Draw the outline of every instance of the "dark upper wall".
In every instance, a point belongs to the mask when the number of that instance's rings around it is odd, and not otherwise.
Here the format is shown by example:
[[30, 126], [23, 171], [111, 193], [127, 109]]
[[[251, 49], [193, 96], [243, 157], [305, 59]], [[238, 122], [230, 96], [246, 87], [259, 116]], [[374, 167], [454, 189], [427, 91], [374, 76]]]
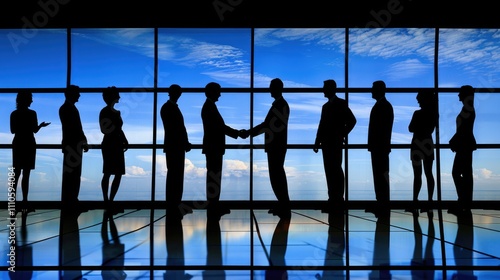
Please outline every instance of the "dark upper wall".
[[364, 1], [299, 1], [229, 0], [173, 0], [154, 1], [144, 0], [140, 1], [50, 0], [16, 0], [3, 3], [0, 12], [0, 28], [53, 28], [76, 27], [441, 27], [464, 28], [500, 28], [500, 21], [493, 1], [439, 1], [406, 0]]

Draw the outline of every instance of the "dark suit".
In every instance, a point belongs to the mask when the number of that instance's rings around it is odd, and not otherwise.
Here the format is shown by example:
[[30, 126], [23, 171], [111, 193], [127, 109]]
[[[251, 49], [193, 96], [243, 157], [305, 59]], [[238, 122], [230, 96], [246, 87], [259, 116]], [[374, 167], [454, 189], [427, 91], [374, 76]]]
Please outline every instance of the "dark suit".
[[328, 190], [329, 203], [340, 203], [344, 202], [344, 173], [342, 167], [342, 147], [345, 138], [354, 127], [356, 123], [356, 119], [352, 112], [348, 106], [346, 101], [335, 96], [323, 105], [315, 143], [316, 146], [320, 145], [322, 151], [324, 167]]
[[206, 183], [206, 192], [208, 204], [208, 207], [216, 207], [219, 201], [221, 189], [221, 180], [223, 160], [223, 156], [225, 153], [226, 135], [236, 139], [238, 137], [239, 131], [226, 125], [216, 106], [215, 102], [207, 98], [202, 108], [201, 115], [203, 124], [204, 132], [202, 148], [202, 152], [206, 157], [207, 176]]
[[265, 152], [267, 153], [270, 179], [272, 189], [279, 203], [281, 208], [289, 209], [290, 203], [286, 174], [284, 169], [284, 165], [287, 148], [287, 141], [288, 121], [290, 112], [289, 105], [282, 96], [274, 101], [264, 121], [250, 130], [250, 134], [252, 137], [260, 134], [265, 133]]
[[185, 154], [189, 149], [190, 144], [188, 138], [183, 116], [177, 104], [170, 100], [161, 107], [160, 113], [164, 129], [164, 146], [163, 150], [166, 155], [167, 170], [166, 187], [166, 197], [167, 207], [176, 207], [181, 203], [183, 190], [185, 159]]
[[381, 97], [375, 104], [372, 109], [370, 115], [368, 134], [368, 149], [371, 153], [372, 168], [375, 192], [377, 201], [382, 206], [386, 207], [390, 199], [389, 178], [389, 154], [391, 150], [391, 137], [394, 118], [394, 114], [392, 105], [387, 100], [385, 97]]
[[75, 105], [69, 102], [65, 102], [59, 109], [59, 115], [62, 126], [62, 151], [64, 155], [63, 165], [62, 186], [62, 202], [68, 205], [78, 201], [78, 196], [80, 188], [80, 182], [82, 167], [82, 158], [84, 146], [88, 143], [86, 137], [84, 134], [80, 117], [79, 112]]
[[477, 144], [473, 132], [474, 123], [476, 115], [474, 108], [469, 106], [464, 106], [456, 119], [456, 132], [449, 142], [452, 151], [455, 151], [455, 156], [452, 169], [452, 175], [455, 185], [458, 197], [458, 201], [461, 205], [462, 208], [470, 208], [473, 198], [473, 171], [472, 167], [473, 159], [473, 151], [477, 149]]

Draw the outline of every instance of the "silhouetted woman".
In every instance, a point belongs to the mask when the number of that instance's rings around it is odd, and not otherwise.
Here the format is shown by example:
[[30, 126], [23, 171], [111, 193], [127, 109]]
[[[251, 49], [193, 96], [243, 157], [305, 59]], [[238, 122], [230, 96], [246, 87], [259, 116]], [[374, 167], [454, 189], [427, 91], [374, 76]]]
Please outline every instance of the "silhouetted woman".
[[[103, 91], [103, 100], [105, 101], [106, 105], [101, 111], [99, 115], [99, 122], [101, 131], [104, 135], [102, 143], [103, 169], [103, 177], [101, 183], [103, 197], [107, 207], [109, 207], [109, 203], [113, 202], [119, 188], [122, 175], [125, 174], [125, 166], [124, 153], [128, 148], [128, 141], [122, 129], [123, 123], [120, 112], [114, 108], [114, 105], [119, 102], [120, 96], [116, 87], [109, 87]], [[108, 197], [109, 182], [111, 175], [115, 175], [111, 185], [111, 189]]]
[[[438, 121], [438, 116], [437, 101], [435, 93], [431, 90], [424, 89], [418, 92], [416, 99], [419, 104], [421, 109], [415, 111], [408, 127], [409, 131], [413, 133], [413, 137], [411, 142], [410, 155], [414, 174], [413, 189], [413, 197], [414, 207], [413, 211], [417, 211], [416, 205], [422, 185], [422, 165], [427, 182], [428, 197], [428, 201], [432, 203], [435, 184], [434, 177], [432, 171], [434, 156], [434, 142], [432, 136]], [[424, 212], [426, 211], [425, 207], [420, 210]]]
[[[34, 110], [28, 109], [33, 101], [31, 92], [27, 91], [21, 91], [17, 94], [16, 101], [16, 110], [13, 111], [10, 116], [10, 127], [11, 131], [14, 135], [12, 146], [13, 165], [15, 174], [14, 189], [17, 190], [18, 181], [22, 172], [23, 175], [21, 185], [23, 196], [23, 202], [26, 204], [28, 200], [29, 184], [30, 174], [31, 170], [35, 168], [36, 150], [36, 143], [34, 133], [37, 133], [41, 128], [51, 124], [44, 122], [38, 124], [37, 115]], [[29, 208], [25, 208], [22, 212], [31, 212], [35, 209]]]

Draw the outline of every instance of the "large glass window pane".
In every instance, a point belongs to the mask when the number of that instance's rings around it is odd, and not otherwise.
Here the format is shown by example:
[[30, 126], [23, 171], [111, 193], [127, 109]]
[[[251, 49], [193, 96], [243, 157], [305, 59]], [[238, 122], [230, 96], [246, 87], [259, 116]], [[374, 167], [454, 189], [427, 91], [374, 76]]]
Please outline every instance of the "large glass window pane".
[[322, 87], [325, 79], [336, 79], [338, 87], [345, 87], [345, 81], [344, 69], [345, 65], [345, 29], [296, 28], [288, 29], [280, 29], [258, 28], [255, 31], [255, 56], [254, 87], [268, 87], [271, 79], [276, 78], [282, 79], [285, 87]]
[[65, 29], [28, 29], [0, 30], [0, 61], [2, 61], [2, 66], [0, 70], [0, 83], [2, 87], [11, 88], [54, 87], [63, 87], [66, 85], [67, 67], [67, 37]]
[[[328, 199], [326, 182], [322, 158], [320, 153], [315, 153], [310, 149], [288, 149], [285, 160], [285, 170], [287, 179], [289, 195], [291, 200], [316, 200], [325, 201]], [[276, 197], [270, 184], [267, 156], [263, 149], [254, 149], [253, 180], [254, 185], [253, 196], [253, 200], [268, 200], [275, 201]]]
[[107, 29], [102, 28], [100, 29], [72, 29], [72, 57], [71, 82], [82, 87], [105, 87], [109, 86], [124, 87], [138, 87], [142, 88], [154, 86], [154, 29], [141, 28]]
[[187, 28], [179, 29], [158, 29], [158, 72], [158, 86], [167, 87], [173, 84], [178, 84], [182, 87], [203, 87], [209, 82], [218, 82], [223, 87], [250, 87], [250, 77], [251, 29], [237, 29], [226, 28], [222, 29], [203, 28], [193, 29]]
[[[473, 152], [473, 161], [472, 165], [473, 173], [473, 200], [500, 200], [500, 191], [498, 188], [500, 181], [500, 167], [498, 164], [498, 159], [500, 156], [500, 149], [479, 149]], [[456, 201], [457, 199], [457, 194], [455, 185], [452, 176], [452, 170], [455, 154], [448, 149], [441, 149], [441, 173], [442, 199]]]
[[500, 50], [500, 29], [439, 29], [439, 52], [438, 57], [439, 87], [459, 87], [466, 84], [471, 85], [476, 88], [491, 88], [500, 86], [500, 58], [498, 54]]
[[386, 28], [364, 29], [354, 28], [349, 30], [349, 86], [354, 87], [371, 87], [373, 81], [378, 80], [384, 80], [388, 87], [434, 87], [433, 67], [434, 63], [434, 30], [430, 29], [412, 28], [408, 29], [394, 28]]

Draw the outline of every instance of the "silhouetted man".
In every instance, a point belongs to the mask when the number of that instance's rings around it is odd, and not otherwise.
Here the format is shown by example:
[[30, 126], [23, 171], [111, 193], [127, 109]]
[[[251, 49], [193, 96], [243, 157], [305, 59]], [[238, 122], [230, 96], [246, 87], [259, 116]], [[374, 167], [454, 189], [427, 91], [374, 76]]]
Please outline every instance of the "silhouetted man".
[[377, 210], [367, 209], [370, 212], [382, 212], [389, 211], [390, 192], [389, 177], [389, 155], [391, 151], [391, 137], [394, 118], [394, 114], [392, 106], [385, 97], [386, 86], [383, 81], [374, 81], [372, 88], [372, 97], [376, 102], [371, 111], [370, 116], [368, 132], [368, 149], [371, 153], [371, 157], [374, 187], [377, 203]]
[[167, 209], [174, 211], [179, 211], [183, 193], [184, 172], [185, 164], [185, 155], [191, 148], [183, 116], [178, 106], [177, 102], [182, 93], [181, 86], [174, 84], [169, 87], [169, 100], [162, 105], [160, 113], [164, 128], [164, 152], [166, 156], [167, 171], [166, 182], [166, 197]]
[[270, 83], [270, 90], [271, 96], [275, 99], [264, 121], [260, 124], [247, 131], [242, 129], [242, 137], [245, 138], [249, 135], [253, 137], [265, 133], [265, 152], [267, 153], [269, 173], [271, 186], [279, 204], [279, 209], [272, 209], [268, 212], [279, 216], [286, 215], [290, 215], [290, 202], [286, 175], [284, 167], [285, 158], [287, 150], [287, 142], [288, 122], [290, 111], [288, 104], [282, 95], [284, 84], [279, 78], [275, 78]]
[[470, 211], [473, 195], [473, 170], [472, 166], [473, 158], [473, 151], [477, 149], [477, 144], [473, 132], [474, 123], [476, 115], [474, 107], [474, 90], [469, 84], [461, 87], [458, 97], [463, 104], [462, 108], [456, 119], [456, 132], [449, 142], [451, 150], [455, 152], [455, 156], [452, 169], [452, 175], [455, 185], [458, 197], [458, 207], [449, 209], [449, 213], [460, 214], [461, 211]]
[[65, 101], [58, 111], [62, 126], [62, 151], [64, 156], [63, 163], [62, 188], [62, 201], [65, 207], [72, 207], [77, 206], [81, 180], [82, 164], [82, 159], [83, 153], [88, 151], [87, 139], [83, 131], [82, 125], [79, 112], [75, 105], [78, 101], [80, 96], [80, 90], [78, 86], [70, 85], [65, 92]]
[[314, 147], [316, 154], [321, 147], [322, 150], [323, 160], [328, 190], [328, 208], [331, 209], [334, 207], [342, 208], [344, 201], [344, 173], [342, 167], [342, 147], [345, 142], [347, 136], [352, 130], [356, 123], [356, 119], [345, 100], [336, 96], [336, 92], [337, 86], [335, 80], [325, 80], [323, 88], [324, 96], [329, 100], [322, 106], [322, 110]]
[[221, 95], [221, 86], [217, 83], [211, 82], [206, 85], [205, 90], [206, 100], [202, 108], [201, 114], [204, 132], [202, 149], [202, 153], [206, 155], [206, 166], [207, 170], [206, 189], [208, 215], [212, 215], [219, 216], [230, 213], [230, 210], [221, 207], [219, 202], [221, 189], [221, 180], [223, 161], [223, 156], [225, 153], [226, 135], [236, 139], [239, 135], [239, 131], [226, 125], [215, 103], [216, 103]]
[[269, 258], [270, 263], [268, 268], [265, 273], [265, 280], [284, 279], [288, 279], [288, 273], [286, 269], [282, 268], [272, 268], [276, 266], [281, 267], [286, 266], [286, 261], [285, 256], [287, 248], [289, 229], [291, 220], [290, 217], [283, 217], [285, 218], [280, 218], [273, 233], [270, 249]]

